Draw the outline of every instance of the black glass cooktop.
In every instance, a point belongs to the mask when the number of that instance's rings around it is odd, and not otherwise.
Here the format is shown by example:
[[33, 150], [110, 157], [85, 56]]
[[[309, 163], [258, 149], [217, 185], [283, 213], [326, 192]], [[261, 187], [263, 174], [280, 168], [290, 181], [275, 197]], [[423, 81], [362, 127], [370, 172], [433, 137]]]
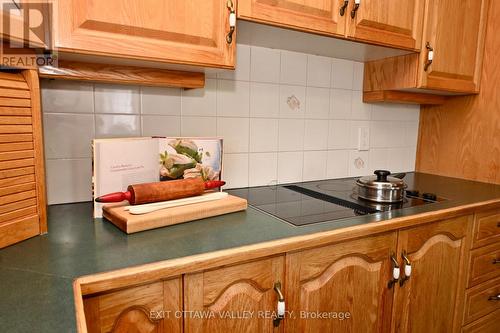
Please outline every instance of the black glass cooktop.
[[353, 191], [355, 187], [355, 179], [339, 179], [325, 180], [294, 184], [256, 187], [228, 190], [230, 194], [245, 198], [251, 206], [288, 222], [296, 226], [304, 225], [327, 221], [331, 221], [360, 215], [373, 214], [384, 211], [404, 208], [433, 203], [443, 199], [437, 198], [425, 199], [416, 191], [408, 192], [403, 202], [396, 204], [378, 204], [357, 198]]

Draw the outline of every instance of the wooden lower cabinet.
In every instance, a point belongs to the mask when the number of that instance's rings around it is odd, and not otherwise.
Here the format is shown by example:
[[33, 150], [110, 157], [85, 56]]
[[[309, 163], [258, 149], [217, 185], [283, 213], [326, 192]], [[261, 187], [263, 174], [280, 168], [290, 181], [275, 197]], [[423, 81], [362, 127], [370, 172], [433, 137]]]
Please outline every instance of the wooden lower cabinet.
[[285, 256], [278, 256], [252, 262], [184, 275], [184, 308], [185, 312], [184, 325], [184, 332], [283, 332], [283, 325], [274, 328], [272, 315], [277, 309], [278, 296], [274, 288], [276, 282], [283, 284], [285, 267]]
[[[467, 276], [472, 238], [472, 216], [468, 215], [345, 241], [301, 249], [297, 247], [283, 254], [187, 273], [181, 276], [110, 292], [105, 292], [83, 297], [83, 305], [88, 332], [190, 332], [301, 332], [421, 332], [425, 333], [458, 332], [463, 328], [470, 332], [491, 331], [498, 320], [490, 315], [498, 312], [498, 302], [489, 301], [490, 295], [498, 295], [500, 277], [467, 289]], [[284, 298], [286, 312], [283, 319], [275, 321], [280, 292]], [[400, 268], [399, 279], [393, 280], [394, 268]]]
[[400, 231], [398, 239], [398, 253], [400, 257], [405, 253], [410, 262], [412, 269], [410, 277], [403, 284], [396, 287], [393, 308], [393, 317], [392, 332], [453, 332], [458, 331], [461, 324], [461, 315], [463, 307], [463, 296], [466, 280], [466, 262], [470, 245], [471, 224], [469, 215]]
[[397, 233], [392, 232], [385, 234], [298, 252], [287, 256], [286, 296], [288, 300], [288, 309], [293, 312], [293, 316], [286, 319], [286, 332], [387, 332], [390, 327], [393, 290], [388, 287], [392, 274], [391, 254], [396, 251]]
[[182, 281], [180, 277], [117, 291], [83, 298], [87, 329], [88, 333], [105, 333], [109, 332], [118, 333], [169, 333], [182, 332], [182, 316], [178, 315], [182, 312]]

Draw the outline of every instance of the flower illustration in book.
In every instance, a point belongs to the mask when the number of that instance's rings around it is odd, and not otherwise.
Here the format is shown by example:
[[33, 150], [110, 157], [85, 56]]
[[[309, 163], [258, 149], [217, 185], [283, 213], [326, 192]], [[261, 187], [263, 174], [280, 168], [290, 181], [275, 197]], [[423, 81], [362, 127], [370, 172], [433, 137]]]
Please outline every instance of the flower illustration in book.
[[162, 153], [160, 153], [160, 181], [176, 179], [202, 177], [205, 181], [210, 180], [215, 180], [219, 179], [221, 166], [220, 165], [220, 142], [217, 140], [207, 140], [199, 142], [197, 140], [183, 139], [174, 139], [169, 141], [167, 149]]

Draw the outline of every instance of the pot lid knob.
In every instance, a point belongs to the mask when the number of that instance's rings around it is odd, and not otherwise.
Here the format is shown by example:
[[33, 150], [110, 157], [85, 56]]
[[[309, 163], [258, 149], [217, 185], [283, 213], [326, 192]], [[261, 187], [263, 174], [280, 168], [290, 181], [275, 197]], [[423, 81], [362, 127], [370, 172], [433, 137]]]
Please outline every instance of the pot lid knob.
[[379, 182], [386, 182], [388, 181], [387, 178], [389, 176], [391, 172], [387, 170], [375, 170], [374, 173], [377, 177], [376, 181]]

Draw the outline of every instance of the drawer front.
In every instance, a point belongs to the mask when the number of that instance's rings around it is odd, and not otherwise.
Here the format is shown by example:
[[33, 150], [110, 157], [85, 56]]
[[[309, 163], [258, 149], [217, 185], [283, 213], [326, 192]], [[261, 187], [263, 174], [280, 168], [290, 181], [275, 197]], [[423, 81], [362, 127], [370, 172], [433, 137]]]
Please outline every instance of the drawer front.
[[500, 209], [493, 210], [476, 214], [475, 218], [474, 227], [474, 231], [473, 248], [477, 248], [486, 245], [495, 243], [500, 242]]
[[464, 327], [462, 331], [464, 333], [496, 333], [499, 331], [500, 323], [500, 310], [498, 310], [486, 316], [485, 316], [474, 322]]
[[469, 280], [469, 287], [485, 282], [493, 278], [500, 276], [500, 243], [487, 246], [471, 251], [471, 254], [469, 268], [470, 273]]
[[464, 320], [464, 324], [468, 324], [492, 312], [500, 309], [500, 278], [497, 278], [472, 288], [466, 291], [466, 310]]

